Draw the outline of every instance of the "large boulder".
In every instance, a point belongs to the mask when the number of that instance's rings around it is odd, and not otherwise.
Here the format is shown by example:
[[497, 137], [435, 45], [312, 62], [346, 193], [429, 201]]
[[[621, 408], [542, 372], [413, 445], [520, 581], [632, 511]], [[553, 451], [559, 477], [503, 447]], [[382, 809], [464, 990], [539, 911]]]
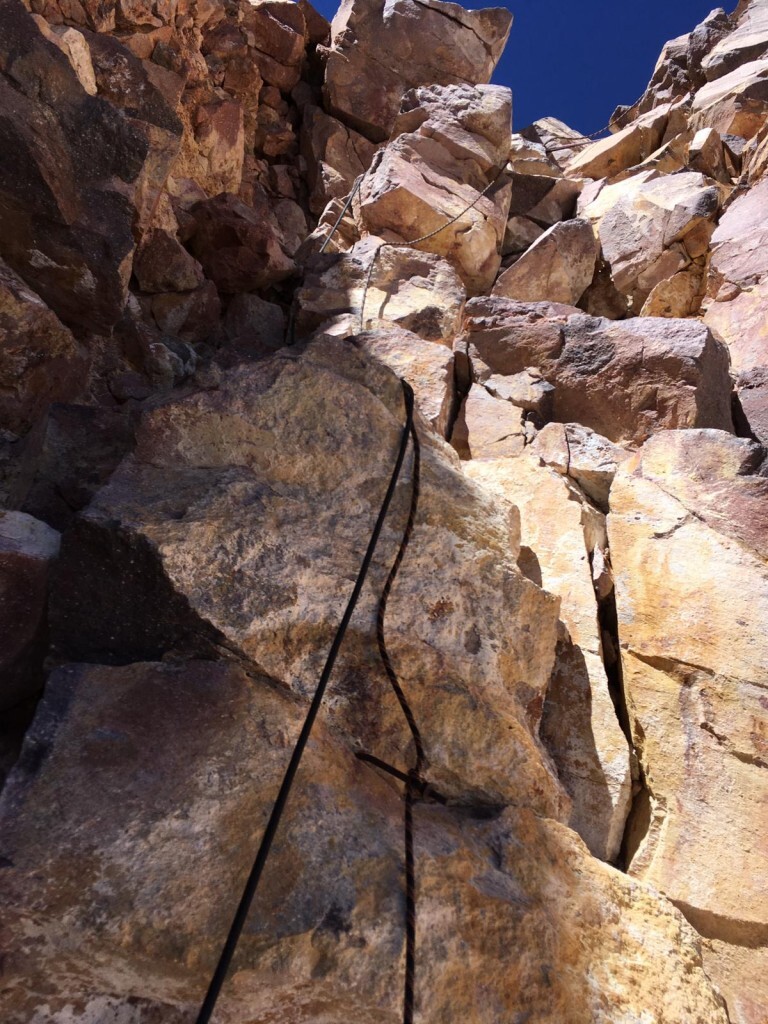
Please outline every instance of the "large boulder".
[[512, 15], [504, 8], [468, 11], [456, 4], [433, 0], [396, 0], [395, 4], [381, 0], [344, 0], [331, 23], [331, 45], [325, 52], [324, 98], [327, 111], [375, 142], [386, 141], [394, 124], [403, 94], [413, 88], [430, 85], [483, 84], [489, 81], [506, 43], [512, 23]]
[[737, 67], [727, 74], [708, 83], [698, 90], [693, 100], [691, 123], [693, 128], [711, 127], [723, 134], [729, 134], [751, 139], [764, 125], [768, 117], [768, 59], [763, 58]]
[[575, 219], [556, 224], [537, 239], [510, 268], [502, 272], [494, 285], [492, 294], [528, 302], [547, 301], [576, 305], [593, 280], [598, 251], [592, 227], [588, 221]]
[[370, 141], [318, 107], [311, 105], [304, 109], [302, 126], [301, 145], [302, 154], [307, 162], [307, 183], [310, 190], [309, 207], [315, 213], [320, 215], [332, 198], [344, 198], [349, 192], [355, 179], [367, 170], [377, 149]]
[[703, 324], [687, 320], [644, 318], [615, 322], [588, 316], [564, 305], [541, 303], [526, 304], [496, 297], [470, 300], [466, 307], [465, 330], [461, 340], [478, 372], [487, 367], [495, 374], [510, 375], [535, 366], [554, 387], [551, 418], [562, 423], [577, 422], [618, 443], [639, 444], [657, 430], [686, 427], [708, 427], [733, 431], [728, 351]]
[[[639, 313], [656, 287], [691, 267], [705, 256], [720, 203], [719, 189], [701, 174], [690, 172], [661, 177], [631, 188], [628, 195], [615, 202], [599, 221], [598, 234], [604, 257], [610, 265], [613, 281], [617, 288], [628, 297], [634, 310]], [[698, 278], [703, 292], [703, 274]]]
[[[197, 1012], [298, 729], [303, 710], [267, 676], [205, 661], [118, 666], [74, 665], [56, 670], [0, 805], [4, 942], [3, 1019], [7, 1024], [124, 1021], [134, 1024], [184, 1024]], [[677, 911], [653, 890], [594, 859], [570, 829], [530, 811], [520, 793], [507, 809], [417, 803], [414, 813], [417, 941], [416, 999], [424, 1022], [492, 1024], [525, 1016], [545, 1024], [614, 1024], [648, 1016], [678, 1024], [727, 1024], [726, 1012], [704, 973], [696, 936]], [[327, 710], [317, 722], [217, 1010], [224, 1022], [289, 1019], [297, 1024], [341, 1024], [357, 1018], [389, 1024], [402, 1020], [402, 961], [405, 924], [401, 785], [353, 756], [355, 740], [332, 729]], [[361, 717], [368, 710], [356, 685]]]
[[[120, 662], [157, 658], [165, 652], [244, 658], [303, 695], [313, 686], [338, 621], [347, 579], [355, 575], [390, 474], [403, 417], [401, 387], [395, 375], [347, 341], [322, 336], [302, 350], [288, 347], [270, 359], [226, 373], [218, 389], [163, 403], [146, 415], [137, 434], [137, 446], [65, 536], [52, 612], [55, 645], [64, 656]], [[449, 449], [423, 427], [420, 517], [387, 619], [390, 650], [422, 724], [434, 778], [454, 792], [481, 794], [487, 801], [530, 798], [546, 813], [559, 814], [566, 801], [526, 724], [537, 721], [553, 658], [558, 601], [522, 577], [516, 567], [516, 513], [508, 504], [494, 501], [463, 478]], [[337, 670], [340, 687], [333, 716], [373, 748], [381, 735], [401, 734], [397, 704], [386, 699], [372, 638], [377, 584], [395, 549], [407, 482], [402, 481], [397, 511], [385, 529], [371, 588], [356, 617]], [[371, 686], [383, 701], [376, 716], [361, 715], [357, 690]], [[428, 680], [440, 688], [440, 700]]]
[[[763, 828], [768, 812], [768, 748], [765, 735], [765, 689], [768, 682], [768, 642], [764, 625], [768, 614], [768, 477], [757, 474], [768, 453], [755, 443], [715, 431], [695, 431], [659, 433], [619, 470], [611, 494], [609, 537], [615, 573], [623, 674], [634, 738], [647, 786], [628, 835], [629, 871], [667, 893], [708, 940], [707, 966], [734, 1011], [733, 1019], [749, 1024], [763, 1020], [766, 1006], [764, 942], [768, 929], [768, 859]], [[754, 991], [742, 992], [742, 980], [751, 971]]]
[[407, 94], [393, 131], [393, 139], [363, 179], [356, 216], [361, 230], [395, 242], [409, 244], [419, 240], [419, 248], [442, 256], [454, 266], [471, 296], [489, 291], [498, 271], [508, 212], [510, 194], [502, 173], [508, 156], [511, 134], [511, 92], [501, 87], [460, 85], [417, 89]]

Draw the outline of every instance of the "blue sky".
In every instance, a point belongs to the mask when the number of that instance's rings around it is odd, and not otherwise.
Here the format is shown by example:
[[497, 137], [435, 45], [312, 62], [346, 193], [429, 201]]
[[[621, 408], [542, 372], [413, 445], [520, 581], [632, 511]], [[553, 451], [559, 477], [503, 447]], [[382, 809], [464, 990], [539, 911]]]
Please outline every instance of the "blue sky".
[[[503, 4], [516, 16], [510, 40], [493, 81], [512, 87], [514, 94], [514, 124], [518, 130], [538, 117], [554, 115], [582, 132], [593, 133], [605, 125], [618, 103], [632, 103], [646, 86], [664, 41], [689, 31], [719, 4], [710, 0], [509, 0]], [[325, 17], [332, 17], [338, 5], [332, 0], [312, 0]], [[478, 0], [463, 0], [464, 7], [502, 6]], [[725, 8], [732, 11], [737, 1], [733, 0]]]

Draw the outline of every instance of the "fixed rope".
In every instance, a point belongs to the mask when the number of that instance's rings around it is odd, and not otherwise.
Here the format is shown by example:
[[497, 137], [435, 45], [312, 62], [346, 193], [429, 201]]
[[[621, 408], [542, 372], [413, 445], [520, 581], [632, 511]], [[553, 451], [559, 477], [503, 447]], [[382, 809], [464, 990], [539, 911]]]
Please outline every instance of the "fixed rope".
[[635, 101], [634, 103], [623, 109], [621, 113], [611, 119], [605, 126], [589, 135], [582, 136], [580, 139], [574, 141], [570, 144], [557, 147], [545, 147], [548, 153], [554, 153], [587, 146], [592, 144], [599, 136], [611, 131], [613, 127], [619, 123], [622, 118], [639, 104], [645, 95], [646, 89]]
[[473, 201], [457, 214], [446, 221], [437, 228], [409, 241], [394, 243], [385, 241], [374, 251], [368, 270], [364, 286], [360, 309], [360, 330], [364, 331], [364, 314], [367, 295], [369, 290], [376, 261], [380, 252], [385, 248], [414, 247], [436, 236], [457, 222], [474, 208], [484, 196], [488, 194], [506, 171], [506, 164], [504, 164], [496, 175], [474, 199]]
[[[342, 619], [338, 627], [323, 670], [285, 773], [252, 867], [210, 983], [195, 1024], [208, 1024], [216, 1006], [262, 875], [315, 721], [350, 621], [366, 579], [376, 548], [400, 475], [410, 436], [418, 443], [413, 425], [414, 395], [409, 383], [402, 380], [406, 418], [394, 467], [359, 571]], [[408, 852], [406, 848], [406, 878], [410, 877], [413, 888], [412, 801], [415, 791], [408, 781], [406, 797], [406, 826], [410, 822], [411, 848], [410, 873], [408, 877]], [[412, 530], [415, 506], [412, 496], [408, 533]], [[402, 544], [395, 563], [398, 569], [405, 549]], [[408, 906], [415, 907], [415, 893], [412, 887], [410, 895]], [[388, 579], [389, 589], [397, 570], [394, 566]], [[379, 650], [387, 654], [382, 635], [379, 640]], [[408, 925], [408, 933], [415, 932], [415, 921]], [[382, 601], [378, 613], [383, 625]], [[411, 964], [415, 956], [411, 949]], [[411, 794], [410, 808], [407, 793]]]

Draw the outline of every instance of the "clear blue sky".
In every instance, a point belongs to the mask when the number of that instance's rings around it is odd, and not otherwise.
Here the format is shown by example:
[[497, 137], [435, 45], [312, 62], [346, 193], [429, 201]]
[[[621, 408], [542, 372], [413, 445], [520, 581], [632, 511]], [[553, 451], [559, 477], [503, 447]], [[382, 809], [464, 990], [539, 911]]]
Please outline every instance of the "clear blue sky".
[[[639, 97], [648, 81], [664, 41], [689, 31], [718, 5], [717, 0], [529, 0], [507, 0], [503, 4], [477, 0], [463, 0], [464, 7], [507, 6], [515, 17], [512, 33], [494, 81], [514, 89], [514, 122], [517, 130], [541, 116], [553, 115], [588, 134], [604, 126], [618, 103], [630, 103]], [[335, 0], [311, 0], [326, 17], [332, 18], [337, 6]], [[735, 8], [736, 0], [722, 4], [729, 12]]]

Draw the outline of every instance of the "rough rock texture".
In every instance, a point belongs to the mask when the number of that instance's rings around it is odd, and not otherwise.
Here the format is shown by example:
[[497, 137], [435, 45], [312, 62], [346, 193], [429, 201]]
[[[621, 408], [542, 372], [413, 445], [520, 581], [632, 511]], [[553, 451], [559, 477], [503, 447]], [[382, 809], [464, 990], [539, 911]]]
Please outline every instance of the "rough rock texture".
[[537, 239], [517, 261], [500, 275], [491, 294], [528, 302], [547, 301], [576, 305], [593, 280], [598, 249], [590, 222], [579, 220], [571, 220], [556, 224]]
[[430, 341], [450, 344], [459, 330], [467, 293], [455, 270], [439, 256], [405, 247], [382, 246], [381, 238], [369, 237], [359, 242], [344, 254], [322, 254], [308, 262], [303, 284], [296, 294], [295, 326], [298, 337], [305, 336], [325, 321], [348, 313], [354, 316], [358, 324], [377, 319], [390, 322], [413, 332]]
[[[186, 1021], [195, 1011], [252, 850], [281, 775], [301, 711], [265, 677], [234, 667], [191, 662], [184, 665], [74, 666], [58, 671], [3, 799], [4, 851], [15, 865], [3, 871], [7, 929], [34, 932], [35, 959], [31, 963], [20, 944], [5, 945], [7, 974], [25, 968], [28, 985], [5, 984], [4, 1017], [8, 1024], [61, 1021], [75, 1003], [80, 1020]], [[693, 931], [658, 894], [595, 860], [571, 831], [520, 806], [483, 816], [476, 808], [418, 805], [416, 813], [421, 965], [416, 995], [424, 1019], [439, 1024], [465, 1019], [487, 1024], [523, 1013], [541, 1020], [610, 1023], [642, 1014], [645, 985], [653, 982], [657, 1019], [692, 1024], [726, 1024], [726, 1015], [704, 976]], [[263, 892], [248, 923], [230, 984], [220, 1004], [224, 1022], [289, 1017], [299, 1024], [339, 1024], [357, 1015], [384, 1024], [400, 1021], [403, 907], [400, 895], [402, 810], [398, 784], [357, 761], [345, 741], [320, 722], [296, 785]], [[68, 839], [62, 846], [44, 843], [46, 815], [54, 816]], [[508, 964], [494, 958], [491, 951], [524, 943], [527, 953]], [[42, 869], [46, 882], [30, 900], [29, 873]], [[477, 962], [485, 964], [482, 1001], [477, 1000]], [[78, 785], [84, 768], [97, 782], [86, 791]], [[170, 741], [166, 723], [181, 720]], [[602, 992], [611, 990], [609, 1010]]]
[[390, 241], [409, 243], [435, 232], [419, 244], [419, 249], [436, 253], [447, 259], [455, 268], [472, 296], [490, 290], [501, 262], [500, 252], [508, 214], [510, 194], [501, 174], [509, 151], [511, 132], [511, 92], [496, 86], [471, 87], [463, 85], [417, 89], [406, 95], [393, 131], [393, 139], [362, 182], [357, 220], [362, 230]]
[[537, 366], [553, 387], [553, 418], [561, 422], [578, 422], [615, 442], [641, 442], [657, 429], [703, 426], [732, 431], [727, 351], [704, 326], [691, 321], [644, 318], [618, 323], [586, 316], [568, 307], [541, 303], [527, 304], [496, 298], [471, 300], [467, 306], [463, 341], [477, 358], [496, 374], [516, 374], [528, 366]]
[[[502, 8], [469, 12], [456, 4], [432, 0], [400, 0], [394, 5], [378, 0], [373, 3], [344, 0], [331, 24], [332, 40], [325, 56], [324, 96], [330, 113], [376, 142], [384, 141], [390, 134], [400, 107], [401, 96], [410, 89], [430, 85], [483, 84], [489, 81], [506, 42], [513, 21], [510, 13]], [[375, 75], [370, 72], [370, 64], [375, 65]]]
[[0, 622], [4, 639], [0, 663], [0, 710], [11, 708], [40, 689], [44, 680], [43, 662], [47, 648], [47, 604], [50, 569], [59, 552], [60, 536], [58, 532], [28, 515], [17, 512], [1, 512], [0, 517]]
[[[768, 2], [744, 0], [667, 44], [641, 101], [615, 111], [610, 137], [593, 142], [551, 116], [512, 134], [510, 90], [489, 83], [511, 24], [508, 10], [468, 10], [436, 0], [347, 0], [331, 26], [306, 0], [119, 0], [0, 0], [0, 636], [0, 879], [2, 971], [0, 1018], [10, 1024], [190, 1024], [205, 986], [296, 734], [367, 545], [402, 437], [404, 377], [414, 389], [422, 475], [412, 537], [390, 596], [383, 632], [426, 746], [425, 776], [447, 802], [416, 801], [417, 1021], [430, 1024], [764, 1024], [768, 1018], [768, 887], [765, 867], [766, 606], [768, 386], [765, 259], [768, 159]], [[354, 756], [365, 752], [407, 772], [415, 746], [376, 649], [376, 609], [407, 520], [416, 460], [411, 447], [263, 884], [215, 1015], [222, 1024], [397, 1024], [401, 1020], [405, 922], [402, 782]]]
[[[753, 443], [715, 431], [674, 432], [658, 435], [620, 469], [611, 493], [609, 536], [615, 574], [624, 677], [634, 735], [648, 791], [629, 834], [630, 871], [665, 891], [707, 938], [738, 947], [728, 955], [753, 964], [753, 977], [760, 977], [760, 951], [768, 931], [768, 863], [763, 824], [768, 813], [767, 754], [764, 719], [768, 658], [762, 624], [768, 611], [768, 478], [756, 474], [768, 453]], [[731, 981], [729, 963], [714, 946], [708, 956], [711, 972], [727, 998], [740, 995], [738, 976]], [[750, 1012], [736, 1020], [760, 1020]]]
[[536, 456], [525, 455], [519, 458], [469, 463], [467, 471], [472, 478], [514, 502], [521, 514], [521, 567], [540, 584], [561, 596], [561, 625], [555, 666], [544, 709], [540, 735], [552, 753], [561, 779], [573, 801], [569, 825], [583, 837], [593, 855], [607, 861], [618, 856], [631, 801], [631, 775], [628, 743], [621, 730], [609, 691], [604, 664], [592, 567], [605, 564], [606, 537], [604, 516], [589, 504], [578, 489], [541, 464]]

